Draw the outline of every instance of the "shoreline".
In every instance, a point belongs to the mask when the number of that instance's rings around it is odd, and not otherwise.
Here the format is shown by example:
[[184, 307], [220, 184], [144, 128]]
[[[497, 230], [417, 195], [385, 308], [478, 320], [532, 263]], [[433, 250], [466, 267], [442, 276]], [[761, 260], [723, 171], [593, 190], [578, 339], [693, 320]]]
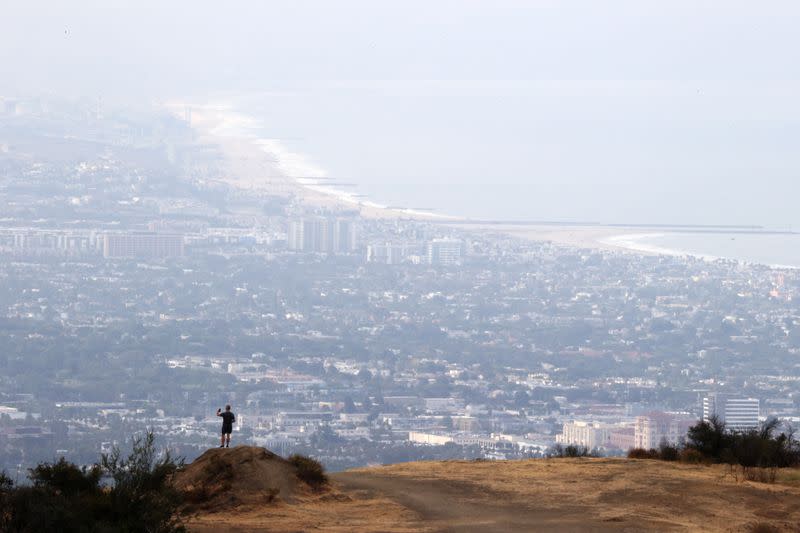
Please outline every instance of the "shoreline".
[[362, 216], [370, 218], [410, 218], [427, 222], [453, 220], [458, 217], [428, 213], [411, 209], [395, 209], [348, 191], [343, 191], [325, 183], [329, 177], [326, 170], [313, 162], [305, 155], [290, 149], [279, 139], [264, 137], [259, 134], [263, 127], [261, 122], [226, 103], [199, 104], [180, 101], [172, 101], [164, 104], [164, 108], [175, 117], [185, 120], [182, 114], [187, 108], [190, 112], [189, 126], [197, 133], [198, 142], [204, 142], [218, 146], [225, 161], [224, 170], [226, 175], [222, 181], [237, 188], [256, 191], [277, 196], [296, 196], [301, 203], [324, 208], [358, 210]]
[[[292, 150], [280, 140], [261, 136], [262, 123], [227, 103], [208, 103], [200, 104], [183, 101], [172, 101], [163, 104], [163, 108], [178, 119], [185, 120], [184, 113], [189, 109], [189, 125], [196, 133], [198, 142], [218, 146], [224, 160], [223, 173], [218, 179], [229, 186], [276, 196], [294, 197], [302, 204], [321, 208], [355, 210], [364, 218], [381, 219], [403, 219], [421, 222], [450, 224], [461, 229], [487, 233], [493, 233], [540, 242], [550, 242], [573, 248], [600, 250], [647, 256], [694, 257], [707, 261], [730, 260], [748, 264], [762, 265], [777, 269], [796, 269], [800, 266], [768, 264], [659, 246], [641, 241], [691, 231], [689, 226], [608, 225], [581, 223], [508, 223], [486, 224], [468, 222], [461, 217], [406, 209], [396, 209], [326, 184], [327, 172], [305, 155]], [[743, 229], [736, 226], [706, 228], [698, 225], [696, 233], [735, 233]]]
[[722, 258], [711, 255], [703, 255], [691, 254], [685, 251], [667, 248], [647, 243], [641, 241], [665, 236], [668, 233], [655, 233], [625, 234], [609, 237], [603, 240], [607, 244], [628, 250], [635, 251], [650, 255], [661, 255], [675, 257], [680, 257], [689, 255], [694, 256], [707, 261], [714, 261]]
[[263, 124], [227, 103], [208, 103], [200, 104], [184, 101], [170, 101], [162, 106], [177, 119], [185, 120], [184, 113], [188, 108], [191, 113], [189, 126], [196, 132], [198, 142], [218, 146], [225, 161], [221, 181], [236, 188], [283, 196], [295, 196], [303, 204], [325, 208], [358, 210], [362, 217], [377, 219], [407, 219], [430, 223], [447, 223], [459, 228], [482, 232], [495, 233], [537, 241], [550, 241], [571, 247], [612, 250], [643, 254], [641, 250], [634, 250], [603, 241], [602, 239], [630, 233], [622, 228], [575, 225], [546, 226], [505, 224], [498, 225], [462, 224], [462, 217], [404, 209], [394, 209], [382, 204], [355, 196], [351, 193], [326, 186], [313, 178], [327, 178], [327, 172], [302, 154], [292, 151], [277, 139], [263, 138], [259, 134]]
[[[640, 252], [644, 254], [677, 257], [690, 257], [710, 262], [721, 261], [732, 261], [742, 265], [766, 267], [777, 270], [795, 270], [800, 269], [798, 265], [779, 264], [762, 261], [757, 261], [734, 257], [697, 252], [683, 249], [669, 248], [639, 241], [647, 239], [652, 239], [681, 234], [680, 232], [663, 232], [659, 233], [645, 233], [620, 235], [604, 239], [606, 244], [620, 246], [627, 250]], [[781, 233], [767, 233], [767, 235], [793, 235], [793, 233], [783, 232]], [[729, 233], [709, 233], [726, 235], [735, 234], [735, 232]]]

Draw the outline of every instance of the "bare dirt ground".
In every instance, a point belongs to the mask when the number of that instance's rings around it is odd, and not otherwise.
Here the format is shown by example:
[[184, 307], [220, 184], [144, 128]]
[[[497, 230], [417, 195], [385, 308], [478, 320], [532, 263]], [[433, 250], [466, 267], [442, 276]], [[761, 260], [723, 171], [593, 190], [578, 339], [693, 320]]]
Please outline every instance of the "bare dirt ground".
[[188, 523], [191, 531], [291, 531], [480, 532], [555, 531], [703, 531], [748, 532], [758, 525], [766, 531], [800, 531], [800, 486], [737, 481], [722, 467], [621, 459], [553, 459], [522, 461], [456, 461], [408, 463], [332, 474], [332, 488], [326, 493], [301, 497], [293, 504], [279, 502], [259, 507], [239, 508], [197, 516]]
[[[535, 501], [510, 504], [504, 495], [470, 482], [443, 480], [421, 480], [409, 478], [385, 477], [378, 475], [344, 473], [335, 478], [345, 490], [361, 493], [362, 497], [385, 497], [414, 512], [416, 519], [412, 525], [421, 530], [467, 533], [492, 531], [498, 533], [528, 531], [533, 527], [538, 531], [586, 531], [585, 523], [577, 507], [570, 509], [568, 515], [563, 514], [566, 509], [554, 509], [538, 505]], [[607, 524], [600, 523], [593, 530], [604, 531], [614, 529]]]

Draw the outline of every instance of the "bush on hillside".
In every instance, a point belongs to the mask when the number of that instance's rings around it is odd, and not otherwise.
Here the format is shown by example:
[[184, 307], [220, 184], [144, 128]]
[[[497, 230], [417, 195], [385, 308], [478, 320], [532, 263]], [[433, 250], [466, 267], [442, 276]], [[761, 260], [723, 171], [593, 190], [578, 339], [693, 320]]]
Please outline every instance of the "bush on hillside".
[[688, 446], [698, 451], [705, 457], [719, 459], [722, 455], [724, 450], [729, 449], [731, 442], [730, 435], [724, 423], [718, 417], [714, 416], [708, 421], [700, 421], [688, 429]]
[[9, 480], [4, 481], [1, 498], [0, 531], [9, 532], [57, 531], [71, 532], [76, 531], [95, 531], [95, 523], [108, 515], [109, 507], [106, 503], [100, 481], [101, 473], [98, 466], [80, 468], [62, 459], [55, 463], [42, 463], [30, 470], [28, 475], [31, 485], [14, 487]]
[[[0, 531], [11, 533], [57, 531], [65, 533], [119, 531], [127, 532], [142, 531], [169, 533], [185, 531], [174, 516], [179, 503], [179, 494], [168, 485], [168, 477], [183, 463], [174, 461], [168, 454], [157, 460], [153, 434], [149, 432], [146, 437], [134, 440], [133, 451], [125, 459], [116, 448], [110, 455], [102, 457], [101, 464], [81, 468], [63, 458], [54, 463], [42, 463], [29, 471], [30, 486], [15, 486], [6, 475], [0, 476]], [[101, 482], [106, 475], [114, 483], [105, 487]]]
[[29, 470], [29, 478], [36, 488], [51, 489], [67, 497], [91, 492], [99, 487], [103, 472], [99, 465], [94, 465], [89, 468], [85, 467], [79, 468], [62, 457], [58, 462], [54, 463], [43, 462], [34, 468]]
[[653, 449], [635, 448], [631, 448], [626, 455], [630, 459], [659, 459], [659, 454], [657, 450]]
[[0, 471], [0, 531], [6, 531], [10, 518], [9, 506], [10, 504], [9, 499], [14, 487], [13, 481], [11, 479], [6, 473], [5, 471]]
[[174, 459], [167, 449], [159, 458], [155, 445], [155, 435], [149, 431], [144, 437], [134, 437], [132, 451], [127, 457], [123, 457], [119, 449], [115, 447], [110, 454], [104, 454], [101, 459], [102, 468], [113, 481], [113, 489], [110, 494], [114, 515], [126, 517], [126, 525], [129, 531], [157, 531], [161, 532], [184, 531], [174, 514], [181, 502], [181, 494], [168, 483], [172, 475], [184, 465], [183, 459]]
[[572, 444], [565, 446], [559, 443], [551, 447], [548, 451], [547, 456], [557, 458], [568, 458], [589, 457], [593, 456], [592, 452], [586, 447]]
[[794, 437], [793, 432], [776, 434], [780, 422], [776, 419], [769, 419], [760, 428], [741, 432], [729, 431], [724, 423], [713, 417], [709, 422], [701, 421], [689, 429], [687, 447], [695, 450], [708, 460], [740, 466], [744, 468], [782, 468], [800, 465], [800, 443]]
[[564, 448], [564, 457], [569, 457], [573, 458], [578, 457], [587, 457], [592, 456], [588, 448], [584, 446], [569, 445]]
[[657, 459], [669, 461], [679, 460], [688, 463], [721, 463], [730, 465], [730, 474], [736, 478], [773, 483], [778, 475], [775, 469], [800, 466], [800, 443], [795, 439], [792, 431], [776, 434], [780, 424], [777, 419], [771, 419], [765, 422], [760, 429], [740, 432], [727, 430], [725, 423], [714, 417], [707, 421], [700, 421], [688, 430], [688, 443], [684, 448], [662, 442], [658, 450], [636, 448], [629, 450], [627, 457], [637, 459]]
[[665, 461], [677, 461], [679, 457], [680, 453], [680, 449], [675, 445], [670, 444], [666, 441], [662, 441], [659, 446], [658, 453], [658, 458]]
[[325, 473], [323, 465], [318, 461], [312, 458], [298, 454], [293, 454], [287, 460], [295, 467], [298, 478], [314, 488], [320, 488], [328, 483], [328, 478]]

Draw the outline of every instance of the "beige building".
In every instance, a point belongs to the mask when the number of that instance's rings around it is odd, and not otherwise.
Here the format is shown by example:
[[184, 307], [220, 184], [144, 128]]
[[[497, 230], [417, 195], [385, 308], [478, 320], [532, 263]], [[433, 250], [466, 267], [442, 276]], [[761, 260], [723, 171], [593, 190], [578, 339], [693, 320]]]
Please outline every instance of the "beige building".
[[646, 415], [637, 417], [635, 425], [634, 444], [635, 448], [651, 449], [656, 448], [663, 442], [674, 445], [679, 443], [685, 438], [689, 428], [695, 421], [684, 416], [661, 412], [653, 412]]
[[572, 421], [564, 424], [561, 434], [556, 436], [556, 440], [559, 444], [584, 446], [590, 449], [599, 448], [618, 448], [626, 451], [634, 446], [634, 427], [628, 423], [611, 424], [596, 422]]
[[625, 427], [612, 430], [609, 436], [609, 444], [611, 447], [626, 451], [635, 447], [635, 427]]
[[590, 449], [601, 447], [605, 447], [609, 445], [610, 433], [613, 427], [606, 424], [585, 422], [586, 421], [574, 421], [563, 424], [562, 434], [556, 436], [556, 441], [562, 444], [584, 446]]

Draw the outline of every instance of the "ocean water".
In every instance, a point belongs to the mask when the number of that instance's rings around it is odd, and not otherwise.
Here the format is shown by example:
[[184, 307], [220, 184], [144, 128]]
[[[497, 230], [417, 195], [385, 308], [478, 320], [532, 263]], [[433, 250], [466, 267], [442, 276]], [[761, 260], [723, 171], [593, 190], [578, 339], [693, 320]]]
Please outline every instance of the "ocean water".
[[[800, 192], [796, 160], [783, 153], [796, 147], [788, 140], [800, 136], [800, 123], [723, 121], [685, 116], [675, 110], [662, 112], [646, 100], [634, 102], [641, 118], [632, 118], [630, 101], [617, 97], [615, 91], [601, 90], [603, 101], [587, 101], [585, 92], [523, 84], [466, 84], [367, 82], [342, 84], [312, 84], [262, 92], [242, 92], [214, 96], [237, 115], [236, 128], [244, 127], [276, 159], [286, 175], [329, 177], [320, 186], [375, 205], [428, 210], [432, 213], [484, 220], [552, 221], [570, 223], [687, 225], [754, 225], [776, 230], [800, 226], [794, 200]], [[746, 234], [674, 233], [666, 231], [632, 238], [622, 236], [619, 244], [633, 249], [726, 258], [771, 265], [800, 266], [800, 237], [792, 234]]]
[[382, 205], [432, 208], [438, 213], [471, 218], [605, 223], [800, 226], [794, 199], [800, 192], [799, 167], [792, 138], [800, 137], [800, 123], [724, 120], [674, 108], [675, 102], [648, 99], [652, 94], [630, 94], [612, 87], [584, 88], [532, 84], [363, 82], [346, 84], [321, 84], [223, 96], [238, 111], [252, 116], [262, 135], [314, 168], [346, 184], [346, 190]]
[[608, 243], [639, 251], [672, 255], [687, 255], [712, 259], [728, 259], [776, 267], [800, 268], [800, 234], [762, 233], [676, 233], [667, 232], [650, 234], [622, 235], [604, 240]]

